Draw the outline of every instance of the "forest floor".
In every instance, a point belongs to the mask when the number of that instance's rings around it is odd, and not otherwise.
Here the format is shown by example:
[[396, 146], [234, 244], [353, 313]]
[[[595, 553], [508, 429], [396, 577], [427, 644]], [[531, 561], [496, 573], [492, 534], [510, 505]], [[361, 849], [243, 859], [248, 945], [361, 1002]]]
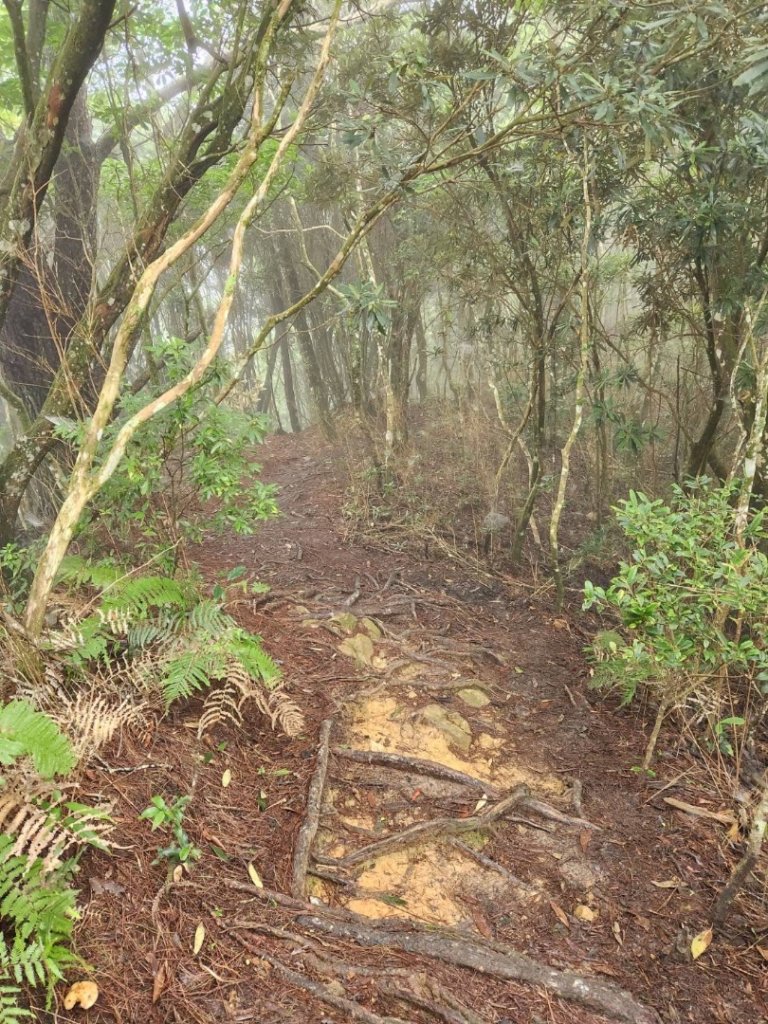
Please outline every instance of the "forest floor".
[[[285, 739], [258, 717], [200, 741], [195, 728], [199, 708], [187, 703], [144, 739], [125, 735], [100, 768], [89, 768], [83, 790], [114, 799], [114, 851], [88, 855], [81, 874], [84, 908], [77, 949], [92, 966], [102, 994], [95, 1008], [78, 1018], [101, 1022], [406, 1022], [446, 1021], [452, 1024], [589, 1024], [608, 1021], [768, 1022], [768, 970], [744, 905], [696, 963], [688, 953], [737, 854], [726, 846], [729, 818], [704, 768], [662, 744], [655, 779], [637, 774], [646, 738], [637, 719], [589, 690], [584, 625], [577, 610], [557, 616], [528, 589], [413, 550], [387, 550], [374, 539], [349, 536], [342, 512], [347, 466], [339, 452], [310, 433], [269, 438], [261, 454], [264, 480], [279, 484], [281, 515], [250, 537], [209, 537], [194, 556], [211, 582], [239, 565], [272, 587], [268, 596], [233, 601], [229, 611], [262, 637], [308, 721], [299, 739]], [[168, 882], [165, 866], [152, 864], [164, 837], [137, 818], [154, 795], [192, 794], [185, 825], [204, 856], [180, 882]], [[295, 851], [311, 833], [313, 807], [320, 814], [306, 881], [307, 901], [290, 896], [303, 888], [303, 868], [293, 878]], [[418, 823], [441, 821], [383, 849], [373, 845]], [[327, 776], [321, 792], [323, 741], [330, 728]], [[692, 805], [696, 814], [673, 807], [667, 797]], [[206, 933], [198, 953], [193, 948], [201, 923]]]

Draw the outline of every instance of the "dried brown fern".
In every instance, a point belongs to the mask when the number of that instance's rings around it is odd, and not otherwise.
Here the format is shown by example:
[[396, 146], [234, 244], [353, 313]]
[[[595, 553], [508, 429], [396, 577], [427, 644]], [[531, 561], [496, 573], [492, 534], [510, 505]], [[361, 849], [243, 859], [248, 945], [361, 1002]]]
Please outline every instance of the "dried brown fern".
[[30, 865], [39, 859], [44, 873], [53, 872], [60, 864], [67, 851], [84, 842], [104, 844], [104, 836], [111, 826], [102, 809], [94, 809], [90, 812], [80, 808], [76, 814], [68, 814], [66, 794], [52, 784], [44, 781], [21, 765], [16, 765], [11, 770], [5, 769], [4, 785], [0, 793], [0, 832], [11, 837], [15, 842], [5, 853], [3, 859], [19, 856], [26, 856]]
[[198, 725], [198, 736], [202, 735], [218, 724], [228, 721], [239, 727], [243, 720], [243, 709], [248, 702], [253, 702], [261, 713], [268, 717], [273, 728], [279, 728], [289, 737], [297, 735], [304, 729], [304, 717], [299, 707], [279, 686], [270, 690], [251, 676], [239, 661], [232, 659], [228, 664], [226, 680], [208, 693]]

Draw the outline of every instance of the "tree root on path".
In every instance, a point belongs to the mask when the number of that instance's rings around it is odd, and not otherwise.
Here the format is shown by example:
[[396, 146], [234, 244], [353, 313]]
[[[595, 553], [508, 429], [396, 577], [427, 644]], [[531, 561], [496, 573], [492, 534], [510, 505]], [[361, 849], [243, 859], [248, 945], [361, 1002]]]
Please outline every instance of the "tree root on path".
[[507, 880], [517, 888], [532, 894], [538, 892], [535, 888], [521, 879], [497, 862], [454, 837], [450, 837], [447, 841], [452, 847], [458, 850], [463, 854], [470, 857], [483, 867], [500, 875]]
[[360, 1021], [364, 1024], [407, 1024], [402, 1019], [391, 1017], [383, 1017], [366, 1009], [356, 1002], [332, 992], [327, 986], [308, 977], [286, 966], [279, 960], [248, 941], [245, 937], [234, 933], [236, 940], [250, 953], [270, 965], [273, 970], [295, 986], [313, 995], [323, 1002], [347, 1014], [347, 1019]]
[[[372, 764], [422, 775], [444, 781], [456, 783], [484, 794], [493, 799], [501, 798], [501, 791], [494, 785], [430, 760], [385, 752], [348, 749], [336, 746], [332, 751], [333, 755], [352, 761], [365, 764]], [[547, 803], [528, 795], [520, 804], [521, 808], [531, 811], [560, 824], [597, 831], [601, 830], [599, 826], [582, 817], [569, 816]]]
[[465, 787], [474, 789], [492, 798], [499, 798], [500, 792], [495, 786], [434, 761], [385, 752], [348, 749], [336, 746], [332, 751], [334, 755], [344, 759], [360, 763], [380, 766], [414, 773], [461, 785]]
[[[226, 884], [231, 889], [247, 892], [258, 900], [302, 912], [294, 918], [295, 924], [310, 931], [370, 948], [387, 948], [400, 950], [509, 981], [515, 981], [544, 988], [547, 992], [567, 1001], [574, 1002], [626, 1024], [662, 1024], [654, 1010], [638, 1002], [632, 994], [610, 983], [549, 967], [511, 949], [500, 943], [471, 938], [451, 930], [421, 926], [413, 922], [393, 923], [388, 919], [370, 919], [343, 909], [310, 904], [271, 890], [258, 888], [247, 883], [230, 880]], [[265, 925], [260, 921], [235, 920], [227, 931], [255, 930], [303, 943], [304, 937]]]
[[487, 1022], [457, 1000], [435, 983], [424, 980], [423, 974], [412, 977], [412, 984], [418, 981], [421, 991], [415, 991], [407, 986], [399, 986], [385, 979], [379, 982], [379, 990], [390, 998], [410, 1003], [420, 1009], [425, 1010], [442, 1019], [448, 1024], [487, 1024]]
[[628, 1024], [660, 1024], [660, 1019], [654, 1010], [641, 1004], [628, 992], [608, 983], [546, 966], [511, 950], [500, 952], [497, 946], [467, 939], [449, 931], [428, 930], [410, 924], [402, 929], [359, 918], [355, 920], [349, 916], [343, 920], [323, 914], [311, 913], [297, 918], [298, 924], [311, 930], [368, 947], [389, 947], [428, 957], [505, 980], [521, 982], [541, 987], [557, 997], [574, 1002]]
[[310, 784], [307, 799], [307, 807], [304, 821], [299, 832], [293, 859], [292, 882], [291, 890], [294, 897], [299, 898], [305, 896], [306, 882], [312, 845], [317, 834], [328, 765], [330, 736], [332, 725], [332, 719], [326, 719], [321, 725], [317, 765]]
[[[482, 813], [465, 818], [440, 818], [418, 823], [400, 832], [368, 845], [333, 862], [341, 868], [348, 868], [397, 849], [432, 838], [481, 830], [485, 828], [527, 799], [529, 795], [528, 787], [521, 783], [507, 796], [492, 807]], [[317, 858], [319, 862], [326, 863], [329, 858]]]

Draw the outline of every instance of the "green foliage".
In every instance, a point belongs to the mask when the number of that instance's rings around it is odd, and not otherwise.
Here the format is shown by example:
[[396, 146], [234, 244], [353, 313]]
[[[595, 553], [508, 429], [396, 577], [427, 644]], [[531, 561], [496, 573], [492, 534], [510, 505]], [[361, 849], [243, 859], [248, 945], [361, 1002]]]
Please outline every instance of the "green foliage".
[[183, 826], [184, 816], [191, 796], [179, 796], [169, 805], [163, 796], [156, 795], [151, 798], [151, 803], [140, 815], [141, 819], [150, 821], [153, 832], [162, 827], [170, 827], [172, 834], [172, 841], [168, 846], [159, 848], [156, 863], [166, 860], [172, 865], [189, 865], [189, 863], [200, 859], [202, 852], [190, 839]]
[[[86, 671], [92, 662], [108, 662], [122, 656], [139, 663], [149, 654], [152, 666], [152, 685], [159, 684], [166, 706], [206, 689], [216, 680], [225, 679], [234, 667], [260, 686], [273, 687], [279, 679], [279, 668], [263, 649], [260, 638], [238, 627], [233, 618], [222, 609], [226, 593], [218, 588], [218, 598], [205, 598], [191, 578], [178, 579], [166, 576], [126, 574], [114, 579], [113, 563], [88, 565], [86, 560], [72, 557], [67, 564], [69, 578], [88, 579], [102, 592], [92, 602], [93, 609], [90, 614], [68, 626], [65, 661], [73, 670]], [[56, 635], [51, 642], [61, 645]]]
[[53, 986], [62, 978], [64, 969], [81, 962], [71, 951], [72, 932], [77, 915], [75, 907], [76, 892], [67, 884], [76, 867], [72, 858], [54, 873], [46, 873], [42, 861], [25, 856], [11, 856], [15, 840], [4, 833], [0, 838], [0, 911], [3, 921], [3, 931], [0, 935], [0, 977], [12, 985], [26, 984], [32, 987], [44, 986], [50, 1003]]
[[[611, 631], [595, 641], [590, 652], [598, 663], [595, 684], [618, 686], [624, 703], [631, 702], [640, 687], [651, 686], [668, 706], [696, 694], [699, 706], [708, 712], [717, 683], [743, 676], [768, 693], [768, 629], [764, 612], [768, 604], [768, 560], [762, 548], [768, 534], [765, 524], [766, 509], [751, 516], [742, 547], [735, 534], [734, 486], [714, 487], [702, 480], [687, 492], [676, 486], [669, 503], [634, 492], [615, 511], [632, 550], [607, 589], [586, 582], [584, 607], [617, 614], [626, 635]], [[733, 719], [721, 721], [718, 738], [738, 723]]]
[[75, 761], [70, 743], [48, 716], [35, 710], [27, 701], [13, 701], [0, 707], [0, 764], [7, 766], [13, 764], [18, 757], [30, 756], [39, 775], [43, 778], [49, 779], [56, 775], [64, 775], [73, 769]]
[[[211, 396], [228, 377], [226, 364], [215, 364], [201, 384], [149, 421], [129, 446], [119, 468], [99, 496], [94, 513], [108, 528], [111, 536], [154, 558], [167, 549], [171, 556], [165, 567], [174, 566], [174, 553], [180, 541], [201, 539], [203, 527], [220, 532], [226, 529], [243, 535], [253, 532], [257, 523], [277, 514], [275, 488], [257, 479], [260, 467], [251, 460], [252, 448], [263, 440], [268, 425], [263, 418], [217, 404]], [[189, 370], [197, 353], [194, 347], [176, 338], [149, 347], [146, 358], [159, 367], [152, 385], [123, 403], [122, 414], [127, 417]], [[202, 514], [204, 503], [214, 501], [216, 506]], [[122, 416], [111, 429], [119, 429]]]
[[[62, 850], [74, 843], [105, 847], [95, 826], [104, 821], [105, 813], [72, 801], [63, 802], [58, 791], [28, 796], [29, 775], [22, 775], [23, 788], [9, 784], [9, 777], [0, 777], [5, 824], [16, 832], [0, 833], [0, 1012], [0, 1024], [12, 1024], [33, 1015], [20, 1004], [23, 986], [44, 988], [48, 1006], [52, 1000], [53, 988], [68, 967], [82, 963], [70, 949], [76, 916], [76, 892], [69, 883], [76, 869], [76, 856], [61, 860]], [[69, 773], [75, 761], [70, 743], [52, 720], [24, 701], [14, 701], [0, 707], [0, 764], [11, 769], [19, 757], [29, 757], [42, 780]]]

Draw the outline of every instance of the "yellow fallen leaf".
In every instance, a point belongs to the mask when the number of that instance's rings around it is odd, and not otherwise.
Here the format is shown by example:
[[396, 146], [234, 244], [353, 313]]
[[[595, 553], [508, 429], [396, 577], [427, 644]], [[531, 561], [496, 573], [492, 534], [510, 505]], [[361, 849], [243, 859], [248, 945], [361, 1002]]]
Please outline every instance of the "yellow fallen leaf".
[[260, 889], [264, 888], [262, 880], [259, 874], [253, 864], [249, 862], [248, 867], [248, 874], [254, 886]]
[[478, 813], [487, 805], [488, 801], [487, 796], [483, 795], [477, 802], [474, 809], [474, 814]]
[[175, 866], [173, 870], [172, 875], [173, 882], [178, 882], [182, 879], [184, 869], [182, 864], [180, 864]]
[[88, 981], [80, 981], [73, 984], [69, 989], [64, 999], [64, 1009], [70, 1010], [77, 1006], [86, 1009], [91, 1008], [97, 1001], [99, 994], [98, 986], [94, 982]]
[[584, 904], [578, 904], [573, 911], [574, 916], [579, 920], [585, 922], [593, 922], [599, 917], [599, 911], [591, 908]]
[[200, 951], [204, 942], [206, 933], [204, 925], [200, 922], [196, 928], [193, 945], [193, 955], [197, 955]]
[[664, 889], [674, 889], [678, 887], [680, 883], [678, 879], [669, 879], [671, 880], [659, 881], [651, 880], [651, 884], [657, 888]]
[[709, 947], [713, 938], [713, 929], [710, 927], [695, 936], [690, 945], [691, 953], [694, 960], [698, 959]]
[[222, 777], [221, 782], [222, 787], [225, 788], [229, 786], [232, 778], [232, 774], [230, 769], [226, 769], [223, 773]]
[[553, 912], [558, 919], [566, 928], [570, 928], [570, 924], [567, 916], [563, 909], [554, 901], [550, 900], [550, 906]]

